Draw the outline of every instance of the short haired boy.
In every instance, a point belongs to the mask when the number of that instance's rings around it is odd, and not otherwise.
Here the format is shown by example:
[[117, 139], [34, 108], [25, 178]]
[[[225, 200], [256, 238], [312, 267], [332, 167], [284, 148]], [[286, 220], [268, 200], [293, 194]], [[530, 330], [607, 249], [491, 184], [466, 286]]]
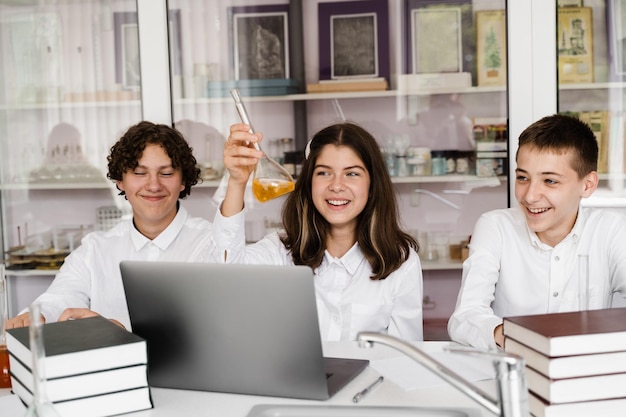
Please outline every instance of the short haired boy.
[[[77, 319], [100, 315], [110, 319], [130, 330], [131, 326], [119, 266], [122, 260], [198, 262], [214, 262], [219, 253], [214, 244], [212, 233], [212, 223], [204, 219], [192, 217], [180, 203], [200, 180], [200, 172], [191, 148], [180, 132], [170, 126], [143, 121], [128, 129], [110, 150], [108, 157], [108, 178], [114, 182], [119, 192], [132, 206], [132, 218], [124, 220], [108, 231], [98, 231], [87, 234], [76, 249], [67, 257], [51, 285], [36, 301], [40, 303], [43, 320], [49, 322]], [[30, 323], [29, 311], [25, 311], [8, 321], [8, 328], [26, 326]]]
[[[614, 293], [619, 293], [626, 299], [626, 217], [610, 209], [585, 208], [580, 205], [581, 199], [591, 196], [598, 186], [597, 162], [598, 148], [594, 134], [588, 126], [576, 118], [564, 115], [553, 115], [542, 118], [525, 129], [520, 136], [516, 160], [515, 196], [519, 207], [491, 211], [482, 215], [477, 222], [471, 239], [470, 254], [463, 266], [463, 278], [455, 310], [448, 323], [448, 331], [452, 340], [479, 348], [503, 347], [502, 318], [509, 316], [575, 311], [584, 308], [581, 299], [587, 299], [589, 309], [610, 308]], [[589, 255], [589, 284], [585, 295], [579, 291], [577, 264], [578, 255]]]

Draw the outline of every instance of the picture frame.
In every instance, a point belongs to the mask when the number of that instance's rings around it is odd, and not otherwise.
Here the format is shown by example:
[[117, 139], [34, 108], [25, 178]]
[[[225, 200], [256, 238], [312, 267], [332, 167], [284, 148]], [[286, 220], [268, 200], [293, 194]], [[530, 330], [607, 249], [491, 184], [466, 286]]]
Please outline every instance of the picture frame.
[[609, 81], [626, 81], [626, 0], [607, 0], [606, 6], [607, 28], [607, 35], [609, 55]]
[[558, 74], [558, 80], [560, 84], [575, 83], [594, 83], [593, 38], [592, 13], [592, 7], [565, 7], [557, 9], [557, 24]]
[[476, 12], [475, 16], [476, 20], [476, 32], [477, 36], [476, 45], [477, 69], [477, 86], [502, 86], [506, 85], [507, 77], [507, 51], [506, 28], [506, 14], [505, 10], [482, 10]]
[[[124, 90], [140, 90], [140, 72], [139, 45], [137, 21], [137, 12], [113, 12], [114, 30], [115, 60], [115, 75], [116, 83], [120, 84]], [[170, 53], [170, 64], [173, 74], [178, 75], [182, 74], [182, 46], [180, 32], [180, 9], [168, 10]]]
[[319, 72], [319, 80], [336, 80], [382, 78], [389, 80], [390, 74], [388, 0], [362, 0], [358, 1], [323, 3], [318, 3]]
[[[476, 86], [476, 41], [474, 19], [471, 0], [405, 0], [405, 12], [404, 30], [406, 42], [404, 51], [405, 71], [409, 74], [422, 74], [465, 72], [471, 74], [472, 84]], [[425, 24], [430, 30], [425, 31]]]
[[229, 14], [231, 54], [231, 63], [235, 80], [282, 79], [290, 79], [289, 32], [289, 4], [280, 4], [278, 5], [265, 5], [232, 7], [228, 9]]

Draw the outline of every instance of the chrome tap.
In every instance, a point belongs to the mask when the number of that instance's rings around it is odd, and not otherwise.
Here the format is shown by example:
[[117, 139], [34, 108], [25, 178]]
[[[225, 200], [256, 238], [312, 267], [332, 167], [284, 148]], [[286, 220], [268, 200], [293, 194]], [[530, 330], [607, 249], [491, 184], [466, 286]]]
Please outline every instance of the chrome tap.
[[501, 352], [480, 351], [461, 347], [449, 347], [445, 350], [457, 353], [463, 353], [471, 355], [492, 358], [496, 374], [498, 393], [498, 398], [494, 398], [433, 358], [413, 345], [395, 337], [384, 334], [369, 332], [360, 332], [357, 337], [360, 347], [371, 347], [375, 342], [387, 345], [403, 353], [430, 370], [493, 413], [501, 417], [529, 417], [527, 385], [524, 374], [524, 359], [517, 355]]

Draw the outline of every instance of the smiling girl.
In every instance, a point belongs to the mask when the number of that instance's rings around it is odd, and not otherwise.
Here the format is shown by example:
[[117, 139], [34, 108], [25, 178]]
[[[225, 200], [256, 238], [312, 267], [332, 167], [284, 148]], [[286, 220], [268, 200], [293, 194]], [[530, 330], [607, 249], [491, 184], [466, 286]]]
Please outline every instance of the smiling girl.
[[283, 230], [269, 235], [253, 245], [245, 245], [243, 196], [247, 180], [260, 153], [246, 144], [260, 140], [262, 135], [249, 133], [250, 127], [244, 124], [233, 124], [224, 153], [224, 162], [230, 173], [228, 190], [214, 226], [230, 232], [215, 235], [233, 237], [225, 242], [216, 242], [224, 252], [225, 263], [240, 263], [288, 265], [307, 265], [314, 271], [317, 302], [321, 334], [323, 340], [354, 340], [359, 331], [385, 332], [409, 340], [422, 340], [422, 273], [415, 239], [400, 229], [395, 192], [377, 142], [368, 132], [356, 124], [344, 123], [330, 126], [315, 134], [307, 146], [306, 157], [294, 191], [288, 195], [282, 209]]

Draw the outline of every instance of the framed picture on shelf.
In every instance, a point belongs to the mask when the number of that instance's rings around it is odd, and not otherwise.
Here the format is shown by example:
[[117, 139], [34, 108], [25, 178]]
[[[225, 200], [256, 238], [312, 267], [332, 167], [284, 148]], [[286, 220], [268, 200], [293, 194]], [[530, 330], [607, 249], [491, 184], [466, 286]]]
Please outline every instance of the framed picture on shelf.
[[506, 85], [507, 69], [506, 19], [505, 10], [482, 10], [476, 12], [477, 54], [477, 86], [502, 86]]
[[232, 65], [235, 80], [272, 79], [288, 79], [290, 74], [288, 17], [288, 4], [276, 5], [233, 7], [229, 8], [231, 28]]
[[387, 0], [366, 0], [362, 1], [318, 3], [319, 69], [319, 80], [333, 80], [382, 78], [389, 80], [390, 69], [389, 58], [389, 35], [388, 4]]
[[408, 74], [428, 74], [465, 73], [471, 74], [472, 84], [476, 85], [476, 39], [471, 0], [406, 0], [406, 19], [404, 23], [406, 36], [405, 69]]
[[609, 56], [609, 79], [612, 81], [626, 81], [626, 0], [607, 0], [606, 8], [607, 24], [607, 32]]
[[573, 83], [593, 83], [594, 79], [592, 11], [591, 7], [565, 7], [563, 8], [558, 8], [557, 30], [558, 68], [558, 80], [560, 84]]
[[[139, 43], [136, 12], [114, 12], [114, 39], [115, 49], [116, 83], [121, 84], [123, 89], [128, 90], [139, 90], [141, 81], [140, 73]], [[180, 25], [180, 9], [168, 11], [169, 29], [169, 34], [170, 64], [172, 73], [180, 76], [182, 64], [181, 48]]]

